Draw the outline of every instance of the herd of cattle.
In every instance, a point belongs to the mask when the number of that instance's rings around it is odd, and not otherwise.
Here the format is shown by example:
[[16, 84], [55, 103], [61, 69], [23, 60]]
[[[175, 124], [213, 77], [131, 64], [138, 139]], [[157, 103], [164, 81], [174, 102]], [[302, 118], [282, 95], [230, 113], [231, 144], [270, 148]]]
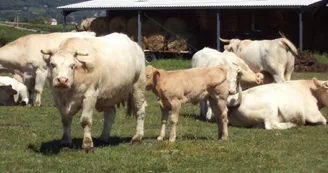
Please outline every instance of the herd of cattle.
[[226, 44], [224, 47], [225, 51], [221, 52], [206, 47], [194, 54], [192, 58], [192, 68], [186, 69], [166, 71], [146, 64], [144, 52], [139, 45], [124, 34], [114, 33], [98, 37], [92, 32], [69, 32], [65, 33], [35, 34], [24, 36], [0, 48], [0, 57], [1, 71], [13, 73], [13, 77], [0, 76], [0, 101], [2, 105], [26, 104], [41, 105], [41, 95], [45, 81], [49, 79], [54, 100], [61, 117], [63, 128], [63, 133], [61, 145], [68, 146], [72, 145], [71, 129], [72, 117], [82, 108], [82, 114], [80, 119], [84, 132], [82, 150], [93, 153], [93, 143], [91, 135], [93, 109], [104, 112], [104, 125], [100, 137], [101, 141], [108, 142], [111, 128], [116, 114], [116, 106], [127, 104], [127, 114], [136, 116], [136, 133], [132, 138], [132, 142], [140, 142], [144, 134], [144, 123], [147, 104], [144, 92], [149, 89], [157, 96], [162, 116], [160, 132], [157, 140], [163, 140], [170, 111], [170, 118], [171, 128], [169, 141], [174, 142], [176, 138], [176, 125], [182, 103], [200, 104], [200, 115], [209, 120], [217, 120], [219, 139], [228, 140], [228, 124], [239, 127], [252, 127], [270, 129], [285, 129], [300, 125], [311, 124], [326, 125], [326, 120], [319, 110], [328, 105], [328, 82], [315, 79], [290, 81], [294, 66], [294, 62], [297, 57], [297, 48], [284, 36], [278, 39], [257, 41], [232, 39], [233, 40], [219, 39]]

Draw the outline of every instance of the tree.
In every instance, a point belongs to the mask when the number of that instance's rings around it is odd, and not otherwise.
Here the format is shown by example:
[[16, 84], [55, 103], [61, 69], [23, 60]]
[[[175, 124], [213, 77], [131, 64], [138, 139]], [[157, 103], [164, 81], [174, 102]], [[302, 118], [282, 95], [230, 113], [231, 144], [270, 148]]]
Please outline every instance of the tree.
[[31, 20], [31, 23], [38, 24], [44, 24], [44, 22], [46, 19], [46, 17], [44, 16], [39, 16]]

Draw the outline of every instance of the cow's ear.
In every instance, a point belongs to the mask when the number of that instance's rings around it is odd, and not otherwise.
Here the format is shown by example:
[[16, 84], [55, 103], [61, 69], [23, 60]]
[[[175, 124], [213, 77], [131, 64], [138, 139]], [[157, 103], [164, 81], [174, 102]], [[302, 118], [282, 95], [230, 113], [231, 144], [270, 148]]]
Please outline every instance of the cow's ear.
[[51, 50], [45, 50], [41, 49], [41, 53], [43, 54], [43, 60], [48, 64], [50, 62], [50, 58], [53, 54], [53, 51]]
[[17, 94], [17, 91], [12, 88], [12, 85], [8, 85], [7, 88], [7, 92], [11, 95], [13, 95]]

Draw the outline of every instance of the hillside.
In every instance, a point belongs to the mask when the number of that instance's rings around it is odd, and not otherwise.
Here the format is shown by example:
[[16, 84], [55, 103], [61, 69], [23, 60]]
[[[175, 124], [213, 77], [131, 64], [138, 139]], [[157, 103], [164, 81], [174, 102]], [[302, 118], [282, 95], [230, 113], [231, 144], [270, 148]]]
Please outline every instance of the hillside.
[[0, 0], [0, 9], [5, 10], [22, 9], [25, 7], [37, 7], [41, 8], [45, 6], [44, 5], [48, 6], [50, 8], [55, 8], [58, 6], [64, 5], [81, 2], [85, 1], [87, 0]]
[[[0, 0], [0, 20], [4, 20], [13, 21], [18, 14], [19, 16], [19, 20], [22, 21], [29, 21], [34, 18], [41, 16], [45, 16], [47, 18], [56, 18], [60, 22], [62, 19], [61, 10], [58, 10], [57, 7], [60, 6], [69, 4], [82, 2], [88, 0]], [[80, 12], [76, 14], [73, 14], [73, 18], [78, 20], [76, 21], [78, 21], [84, 18], [90, 14], [92, 14], [89, 12]]]

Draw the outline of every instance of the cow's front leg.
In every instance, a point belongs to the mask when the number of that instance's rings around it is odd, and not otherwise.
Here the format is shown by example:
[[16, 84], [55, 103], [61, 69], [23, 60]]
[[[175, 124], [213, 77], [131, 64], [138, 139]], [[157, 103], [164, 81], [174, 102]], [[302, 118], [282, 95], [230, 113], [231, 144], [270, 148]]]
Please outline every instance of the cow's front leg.
[[115, 119], [116, 113], [116, 108], [114, 107], [110, 107], [112, 108], [108, 108], [104, 110], [104, 124], [102, 132], [99, 138], [99, 140], [103, 141], [104, 142], [108, 143], [109, 138], [110, 134], [110, 131]]
[[167, 120], [168, 120], [169, 110], [161, 107], [161, 114], [162, 112], [161, 120], [161, 124], [160, 133], [158, 137], [157, 136], [157, 140], [161, 141], [162, 140], [164, 139], [165, 135]]
[[171, 129], [169, 141], [171, 142], [175, 142], [176, 138], [176, 125], [178, 121], [180, 108], [181, 108], [181, 104], [179, 103], [174, 103], [176, 104], [172, 104], [171, 117]]
[[93, 96], [86, 96], [83, 100], [82, 116], [81, 117], [80, 122], [84, 131], [84, 135], [83, 139], [82, 150], [83, 151], [87, 153], [93, 153], [94, 151], [94, 147], [91, 134], [92, 122], [92, 118], [93, 112], [96, 102], [96, 98]]
[[72, 143], [71, 130], [72, 116], [62, 113], [61, 114], [61, 119], [63, 127], [63, 133], [60, 146], [63, 147], [71, 147]]
[[42, 68], [38, 68], [36, 71], [35, 83], [35, 87], [34, 91], [35, 97], [34, 106], [39, 106], [37, 107], [41, 106], [41, 97], [43, 89], [47, 76], [48, 72], [46, 68], [46, 67]]

